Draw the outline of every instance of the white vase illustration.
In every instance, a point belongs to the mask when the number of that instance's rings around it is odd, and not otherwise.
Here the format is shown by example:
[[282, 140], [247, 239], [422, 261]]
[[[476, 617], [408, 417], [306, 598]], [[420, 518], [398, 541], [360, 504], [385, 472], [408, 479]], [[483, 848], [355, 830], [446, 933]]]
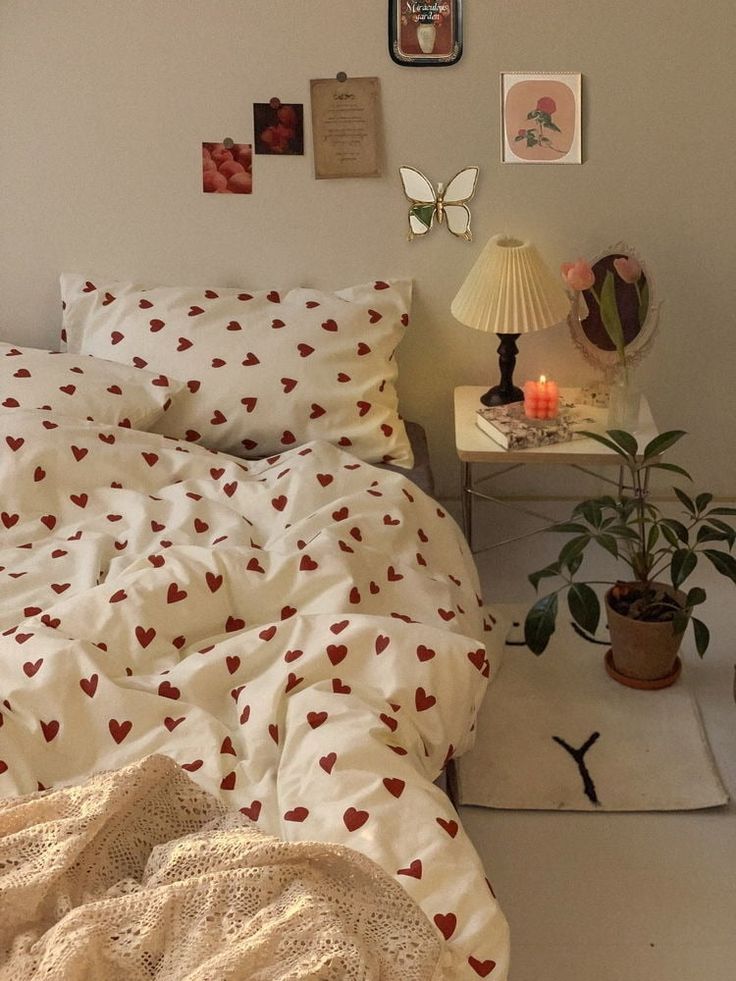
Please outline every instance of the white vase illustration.
[[421, 51], [425, 54], [431, 54], [434, 49], [437, 29], [435, 23], [419, 23], [417, 26], [417, 40]]

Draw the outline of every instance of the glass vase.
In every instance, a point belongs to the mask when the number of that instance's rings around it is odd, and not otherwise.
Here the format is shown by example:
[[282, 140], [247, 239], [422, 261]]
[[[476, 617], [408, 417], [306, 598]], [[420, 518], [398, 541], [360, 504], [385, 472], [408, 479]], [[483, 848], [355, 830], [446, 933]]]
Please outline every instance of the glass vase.
[[640, 412], [642, 394], [630, 368], [626, 371], [619, 371], [614, 377], [610, 385], [607, 424], [607, 429], [617, 429], [631, 432], [637, 429]]

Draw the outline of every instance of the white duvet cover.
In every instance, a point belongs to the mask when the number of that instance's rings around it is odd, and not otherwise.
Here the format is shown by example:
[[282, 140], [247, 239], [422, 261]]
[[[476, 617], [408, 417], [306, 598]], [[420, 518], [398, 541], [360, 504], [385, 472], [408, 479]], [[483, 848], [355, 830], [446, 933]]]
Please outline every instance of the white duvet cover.
[[448, 978], [507, 978], [507, 929], [478, 858], [446, 796], [433, 783], [448, 758], [469, 748], [476, 711], [485, 690], [493, 620], [483, 615], [474, 568], [453, 519], [405, 478], [370, 466], [327, 444], [313, 443], [261, 462], [247, 462], [151, 434], [17, 410], [0, 416], [0, 796], [77, 783], [94, 771], [113, 769], [159, 751], [181, 764], [197, 783], [252, 819], [259, 829], [286, 839], [338, 842], [367, 854], [402, 883], [448, 943]]

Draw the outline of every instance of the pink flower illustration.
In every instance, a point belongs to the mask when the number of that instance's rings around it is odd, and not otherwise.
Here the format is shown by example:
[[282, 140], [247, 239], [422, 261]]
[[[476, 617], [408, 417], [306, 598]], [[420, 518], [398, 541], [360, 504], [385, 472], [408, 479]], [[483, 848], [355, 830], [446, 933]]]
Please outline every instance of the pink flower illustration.
[[617, 257], [613, 262], [614, 267], [622, 280], [629, 284], [636, 284], [639, 280], [642, 274], [642, 269], [640, 264], [635, 257]]
[[595, 282], [595, 275], [590, 264], [583, 259], [579, 259], [574, 263], [563, 263], [561, 267], [561, 274], [567, 286], [576, 291], [583, 291], [591, 288]]

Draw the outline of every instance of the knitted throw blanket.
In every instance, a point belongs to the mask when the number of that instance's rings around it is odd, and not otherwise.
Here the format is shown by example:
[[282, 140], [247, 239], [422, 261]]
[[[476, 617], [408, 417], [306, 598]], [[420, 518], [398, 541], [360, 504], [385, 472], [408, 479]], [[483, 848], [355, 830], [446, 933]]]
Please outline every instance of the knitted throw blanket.
[[82, 785], [0, 801], [0, 979], [77, 979], [189, 981], [294, 981], [299, 978], [332, 981], [440, 981], [440, 941], [425, 915], [396, 882], [365, 856], [341, 846], [309, 842], [290, 843], [262, 834], [197, 786], [169, 758], [156, 755], [122, 769], [94, 776]]

